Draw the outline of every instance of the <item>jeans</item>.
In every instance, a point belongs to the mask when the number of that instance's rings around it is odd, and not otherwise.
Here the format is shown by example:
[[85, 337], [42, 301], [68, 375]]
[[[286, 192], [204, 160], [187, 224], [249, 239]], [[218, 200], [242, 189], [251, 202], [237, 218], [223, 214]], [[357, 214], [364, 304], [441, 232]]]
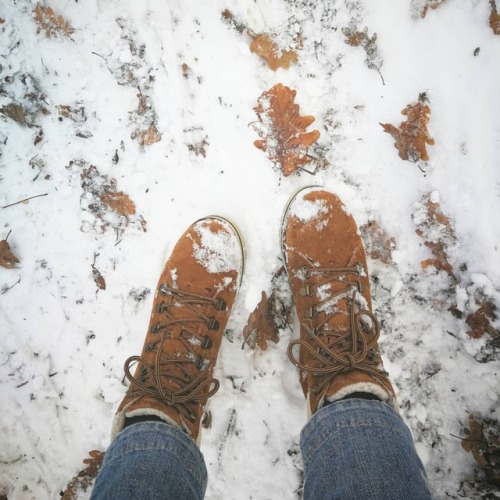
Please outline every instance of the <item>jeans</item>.
[[[329, 404], [314, 414], [301, 433], [300, 443], [305, 473], [304, 498], [318, 500], [327, 499], [414, 500], [431, 499], [423, 467], [416, 453], [410, 432], [399, 415], [384, 402], [360, 399], [346, 399]], [[176, 426], [158, 422], [140, 422], [125, 428], [110, 445], [95, 484], [90, 500], [107, 499], [142, 499], [146, 500], [167, 499], [203, 499], [207, 483], [207, 473], [202, 454], [192, 439]]]

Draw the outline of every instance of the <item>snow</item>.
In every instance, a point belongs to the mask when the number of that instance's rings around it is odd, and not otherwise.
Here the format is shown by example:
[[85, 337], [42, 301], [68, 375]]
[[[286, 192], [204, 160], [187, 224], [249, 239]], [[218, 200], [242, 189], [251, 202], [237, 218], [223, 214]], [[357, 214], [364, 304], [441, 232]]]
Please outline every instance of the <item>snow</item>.
[[[211, 400], [212, 428], [203, 431], [202, 447], [209, 473], [208, 499], [293, 498], [300, 493], [302, 469], [298, 447], [299, 433], [307, 418], [297, 372], [285, 355], [288, 342], [299, 330], [286, 328], [279, 343], [264, 352], [241, 349], [243, 326], [282, 263], [279, 238], [283, 210], [291, 196], [306, 185], [321, 185], [337, 194], [360, 226], [374, 219], [397, 241], [392, 264], [369, 260], [374, 308], [382, 326], [380, 342], [386, 368], [394, 381], [402, 416], [410, 427], [436, 497], [458, 498], [461, 482], [474, 476], [475, 462], [459, 445], [470, 413], [499, 419], [498, 353], [488, 356], [488, 337], [470, 339], [465, 318], [478, 307], [473, 297], [484, 295], [500, 309], [500, 227], [496, 221], [500, 206], [500, 66], [500, 40], [488, 26], [489, 2], [474, 0], [445, 1], [423, 19], [416, 15], [418, 2], [272, 0], [139, 2], [53, 0], [48, 4], [75, 29], [71, 39], [47, 38], [35, 31], [32, 0], [17, 0], [0, 5], [0, 108], [13, 100], [32, 112], [28, 128], [0, 114], [0, 207], [32, 196], [47, 195], [0, 210], [0, 239], [6, 238], [22, 264], [14, 270], [0, 268], [0, 384], [3, 402], [0, 423], [0, 491], [10, 499], [57, 498], [92, 449], [106, 450], [114, 412], [124, 393], [123, 361], [140, 352], [159, 273], [177, 239], [193, 221], [214, 213], [230, 219], [243, 234], [246, 255], [244, 275], [215, 373], [222, 387]], [[259, 138], [252, 126], [258, 96], [279, 82], [296, 90], [301, 113], [317, 117], [309, 130], [318, 129], [322, 135], [310, 154], [326, 158], [330, 166], [313, 176], [303, 172], [283, 179], [253, 142]], [[420, 167], [402, 160], [379, 123], [400, 124], [404, 106], [416, 101], [421, 92], [427, 92], [431, 107], [429, 161]], [[453, 223], [456, 238], [447, 255], [459, 279], [455, 284], [445, 272], [423, 271], [419, 263], [432, 255], [415, 231], [423, 196], [430, 193]], [[298, 65], [272, 72], [248, 47], [251, 40], [220, 20], [225, 8], [255, 32], [272, 32], [281, 49], [301, 30], [303, 43]], [[128, 220], [107, 214], [108, 229], [90, 209], [91, 200], [81, 187], [82, 165], [93, 165], [135, 203], [137, 214]], [[364, 49], [347, 45], [341, 30], [349, 25], [376, 35], [381, 74], [366, 66]], [[161, 135], [161, 141], [141, 147], [135, 134], [152, 123]], [[58, 104], [85, 109], [86, 121], [59, 120]], [[93, 278], [94, 266], [106, 280], [106, 290], [98, 289]], [[142, 114], [137, 111], [141, 92], [150, 107]], [[454, 303], [465, 315], [459, 320], [447, 310]], [[33, 139], [43, 129], [43, 138], [36, 146]], [[121, 68], [133, 68], [130, 81]], [[189, 66], [188, 77], [183, 76], [182, 64]], [[148, 223], [144, 232], [139, 215]]]

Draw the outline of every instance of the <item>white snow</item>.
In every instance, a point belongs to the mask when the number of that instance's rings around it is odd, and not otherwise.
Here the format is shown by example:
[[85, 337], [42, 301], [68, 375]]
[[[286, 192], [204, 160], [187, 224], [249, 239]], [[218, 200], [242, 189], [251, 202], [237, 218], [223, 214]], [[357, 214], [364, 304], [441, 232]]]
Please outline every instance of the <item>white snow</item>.
[[[141, 350], [159, 272], [178, 238], [192, 222], [214, 213], [233, 221], [245, 239], [245, 271], [215, 372], [222, 386], [210, 402], [212, 428], [203, 432], [202, 448], [209, 474], [207, 499], [294, 498], [300, 493], [302, 467], [298, 445], [300, 431], [306, 421], [306, 406], [295, 369], [286, 356], [287, 343], [299, 333], [286, 327], [279, 343], [260, 353], [241, 348], [243, 326], [282, 263], [279, 236], [283, 211], [290, 197], [305, 186], [320, 185], [338, 195], [360, 226], [374, 219], [397, 241], [392, 264], [369, 260], [374, 308], [383, 328], [380, 342], [386, 368], [394, 381], [402, 416], [410, 427], [436, 498], [458, 498], [462, 481], [474, 476], [475, 461], [459, 444], [470, 413], [500, 419], [498, 353], [492, 353], [487, 338], [470, 339], [465, 318], [478, 307], [475, 297], [486, 296], [500, 311], [500, 165], [500, 39], [488, 27], [489, 1], [447, 0], [423, 19], [416, 15], [417, 1], [323, 0], [244, 0], [119, 2], [118, 0], [44, 1], [76, 29], [69, 40], [37, 34], [33, 18], [34, 0], [17, 0], [0, 4], [0, 108], [16, 101], [31, 113], [26, 127], [0, 113], [0, 208], [41, 193], [47, 195], [0, 210], [0, 240], [6, 238], [21, 262], [15, 270], [0, 268], [0, 492], [10, 499], [55, 499], [82, 467], [89, 450], [108, 447], [112, 418], [125, 391], [123, 361]], [[317, 117], [309, 129], [322, 132], [309, 154], [328, 160], [327, 169], [281, 177], [263, 152], [254, 147], [257, 98], [278, 82], [295, 89], [302, 114]], [[404, 118], [399, 112], [426, 91], [432, 112], [428, 129], [436, 144], [428, 147], [430, 160], [419, 167], [400, 159], [392, 138], [378, 123], [399, 124]], [[422, 197], [430, 193], [454, 224], [455, 239], [448, 256], [458, 280], [419, 265], [433, 256], [415, 230], [422, 215]], [[299, 30], [303, 41], [298, 64], [273, 72], [248, 47], [251, 40], [220, 20], [224, 8], [256, 32], [272, 32], [282, 50]], [[116, 178], [116, 191], [126, 193], [136, 205], [136, 214], [125, 217], [106, 212], [101, 220], [91, 208], [97, 197], [82, 189], [82, 169], [94, 164], [104, 183]], [[354, 26], [376, 36], [381, 73], [366, 66], [364, 48], [346, 45], [341, 28]], [[142, 147], [136, 134], [153, 122], [162, 140]], [[59, 117], [58, 106], [83, 107], [86, 120]], [[107, 289], [98, 289], [93, 276], [94, 267], [104, 277]], [[453, 303], [464, 313], [460, 320], [449, 312]], [[138, 109], [141, 93], [146, 109]]]

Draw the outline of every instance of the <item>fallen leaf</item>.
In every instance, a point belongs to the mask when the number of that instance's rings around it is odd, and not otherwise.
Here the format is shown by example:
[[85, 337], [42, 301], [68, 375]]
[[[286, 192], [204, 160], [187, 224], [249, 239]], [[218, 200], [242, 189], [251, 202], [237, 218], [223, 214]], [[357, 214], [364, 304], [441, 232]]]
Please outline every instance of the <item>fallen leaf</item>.
[[0, 113], [1, 113], [22, 125], [26, 125], [26, 120], [25, 113], [23, 107], [19, 105], [14, 103], [10, 103], [0, 108]]
[[99, 290], [105, 290], [106, 288], [106, 283], [104, 278], [98, 269], [93, 266], [92, 267], [92, 273], [93, 279]]
[[67, 486], [64, 492], [61, 492], [61, 500], [74, 500], [79, 497], [77, 492], [85, 491], [87, 490], [98, 473], [105, 455], [104, 453], [97, 450], [93, 450], [89, 452], [90, 458], [83, 459], [83, 463], [87, 465], [87, 467], [79, 472], [70, 482]]
[[500, 334], [493, 326], [490, 321], [494, 321], [496, 318], [495, 311], [495, 307], [493, 303], [485, 300], [476, 311], [468, 315], [466, 322], [470, 329], [467, 333], [471, 338], [477, 339], [483, 337], [484, 333], [488, 333], [493, 337], [500, 336]]
[[443, 270], [448, 273], [453, 281], [457, 282], [452, 266], [448, 260], [447, 247], [456, 242], [456, 237], [452, 220], [441, 212], [440, 203], [432, 201], [432, 197], [430, 194], [423, 197], [422, 201], [412, 216], [417, 225], [416, 233], [424, 240], [424, 244], [430, 249], [434, 257], [421, 262], [422, 269], [426, 269], [432, 266], [438, 270]]
[[59, 35], [69, 38], [74, 31], [67, 21], [63, 17], [62, 15], [57, 16], [51, 7], [44, 7], [38, 2], [34, 12], [34, 18], [37, 25], [37, 33], [44, 31], [46, 37], [51, 38]]
[[466, 451], [472, 453], [474, 459], [486, 476], [486, 479], [488, 483], [497, 487], [500, 486], [500, 424], [498, 420], [487, 418], [477, 418], [471, 414], [469, 417], [469, 429], [462, 430], [466, 436], [462, 441], [462, 448]]
[[366, 54], [365, 62], [368, 68], [371, 69], [376, 70], [382, 78], [382, 82], [385, 83], [380, 70], [383, 64], [383, 59], [378, 55], [377, 39], [377, 35], [375, 32], [371, 37], [367, 35], [369, 30], [365, 27], [362, 31], [354, 27], [344, 28], [341, 30], [345, 37], [345, 43], [351, 46], [356, 47], [361, 46], [364, 50]]
[[57, 107], [59, 116], [69, 119], [75, 122], [80, 123], [84, 122], [88, 119], [85, 114], [85, 110], [83, 106], [75, 107], [68, 105], [59, 105], [55, 107]]
[[392, 257], [391, 255], [392, 251], [396, 249], [396, 243], [395, 238], [389, 235], [375, 220], [372, 220], [361, 226], [360, 231], [363, 237], [367, 252], [371, 258], [380, 260], [386, 264], [392, 263]]
[[199, 156], [203, 156], [201, 157], [206, 158], [206, 149], [209, 144], [207, 140], [205, 139], [204, 139], [199, 142], [191, 144], [187, 144], [187, 146], [188, 150], [192, 152], [196, 155]]
[[4, 24], [5, 23], [5, 19], [1, 18], [0, 19], [0, 24]]
[[269, 68], [274, 71], [280, 68], [288, 69], [292, 63], [298, 63], [298, 58], [296, 52], [289, 50], [281, 50], [276, 43], [272, 40], [268, 34], [259, 34], [254, 37], [250, 45], [250, 50], [266, 60]]
[[426, 0], [426, 2], [422, 8], [420, 14], [422, 18], [425, 18], [429, 8], [433, 10], [434, 10], [440, 6], [445, 0]]
[[407, 121], [401, 123], [398, 128], [390, 124], [380, 124], [387, 133], [391, 134], [396, 141], [395, 146], [398, 150], [401, 159], [416, 162], [420, 160], [427, 161], [429, 157], [426, 149], [426, 145], [434, 145], [434, 140], [430, 136], [427, 127], [431, 111], [427, 104], [427, 98], [425, 93], [420, 95], [418, 102], [407, 107], [400, 112], [407, 117]]
[[268, 345], [268, 341], [279, 342], [279, 331], [270, 314], [270, 307], [266, 292], [262, 291], [261, 300], [253, 312], [251, 313], [243, 330], [243, 334], [245, 341], [252, 350], [258, 347], [262, 350], [267, 350]]
[[235, 30], [241, 34], [245, 31], [247, 30], [247, 26], [237, 20], [233, 14], [227, 9], [225, 9], [222, 13], [221, 17], [223, 22], [228, 25], [235, 29]]
[[477, 421], [475, 417], [471, 414], [469, 417], [469, 429], [465, 429], [465, 433], [467, 437], [462, 440], [461, 444], [463, 449], [468, 452], [471, 452], [474, 458], [479, 465], [483, 468], [487, 463], [482, 453], [483, 430], [482, 425]]
[[16, 265], [20, 262], [18, 258], [11, 251], [9, 243], [5, 240], [0, 240], [0, 266], [10, 269], [17, 267]]
[[279, 330], [289, 326], [293, 304], [291, 292], [288, 279], [284, 267], [281, 267], [273, 276], [271, 283], [271, 292], [268, 299], [266, 292], [262, 290], [261, 300], [253, 312], [250, 314], [243, 332], [245, 343], [249, 345], [252, 350], [258, 346], [261, 350], [266, 350], [268, 346], [268, 341], [279, 342]]
[[489, 23], [492, 30], [495, 35], [500, 35], [500, 16], [497, 11], [497, 8], [495, 0], [490, 0], [491, 13], [490, 14]]
[[264, 139], [255, 141], [254, 145], [267, 153], [269, 159], [282, 170], [286, 177], [312, 160], [308, 153], [308, 148], [321, 136], [319, 131], [306, 132], [307, 127], [314, 122], [314, 116], [301, 116], [299, 112], [299, 105], [294, 102], [296, 91], [277, 83], [270, 90], [266, 91], [259, 97], [255, 110], [261, 126], [255, 126], [257, 133]]
[[128, 195], [120, 191], [118, 192], [109, 191], [101, 194], [100, 198], [103, 203], [109, 207], [119, 215], [123, 216], [134, 215], [136, 211], [135, 205]]
[[138, 137], [138, 141], [141, 146], [150, 145], [160, 141], [162, 137], [162, 134], [160, 134], [154, 125], [144, 130], [139, 132], [137, 136]]

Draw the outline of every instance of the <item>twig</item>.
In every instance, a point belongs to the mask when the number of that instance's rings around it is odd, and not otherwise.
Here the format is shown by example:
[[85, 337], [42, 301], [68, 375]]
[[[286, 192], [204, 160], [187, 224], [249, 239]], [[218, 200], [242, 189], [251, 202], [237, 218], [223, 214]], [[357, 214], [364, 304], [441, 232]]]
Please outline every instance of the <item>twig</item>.
[[1, 294], [4, 294], [15, 286], [21, 282], [21, 276], [20, 274], [18, 281], [9, 287], [5, 286], [2, 289]]
[[12, 231], [13, 230], [10, 230], [7, 235], [5, 239], [5, 241], [7, 241]]
[[35, 198], [46, 196], [49, 194], [47, 193], [43, 193], [45, 194], [41, 194], [30, 197], [27, 198], [16, 202], [11, 204], [6, 205], [2, 207], [3, 209], [8, 208], [13, 206]]

